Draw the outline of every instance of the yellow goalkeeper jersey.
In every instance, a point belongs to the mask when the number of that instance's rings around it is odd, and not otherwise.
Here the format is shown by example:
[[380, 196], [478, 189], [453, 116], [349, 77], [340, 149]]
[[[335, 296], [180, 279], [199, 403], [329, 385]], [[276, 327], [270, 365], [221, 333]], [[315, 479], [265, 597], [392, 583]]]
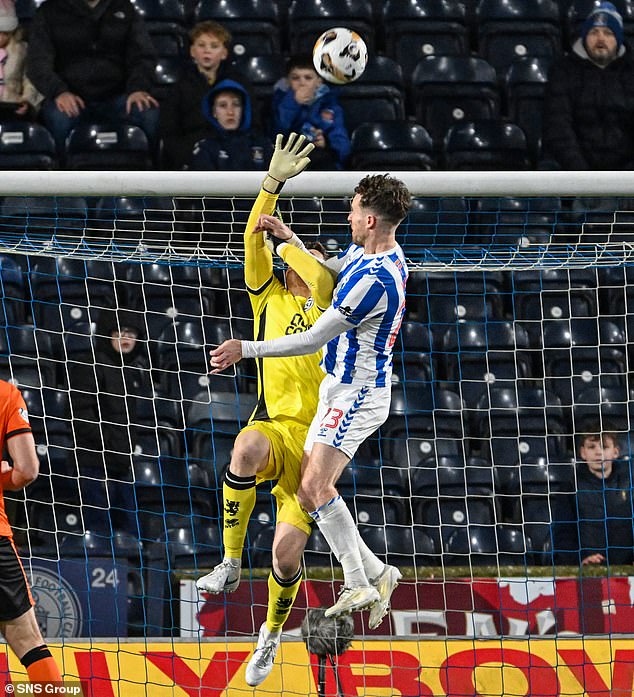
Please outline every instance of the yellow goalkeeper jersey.
[[[297, 272], [311, 290], [310, 298], [295, 297], [274, 277], [272, 256], [264, 241], [264, 233], [253, 233], [258, 215], [274, 213], [278, 196], [261, 191], [251, 211], [244, 235], [245, 259], [245, 280], [254, 315], [254, 339], [265, 340], [303, 331], [310, 328], [331, 302], [334, 280], [329, 270], [313, 256], [289, 244], [281, 248], [281, 255], [285, 262]], [[257, 358], [258, 402], [250, 420], [292, 419], [309, 425], [316, 411], [319, 385], [324, 375], [320, 367], [321, 351], [314, 354], [294, 357]]]

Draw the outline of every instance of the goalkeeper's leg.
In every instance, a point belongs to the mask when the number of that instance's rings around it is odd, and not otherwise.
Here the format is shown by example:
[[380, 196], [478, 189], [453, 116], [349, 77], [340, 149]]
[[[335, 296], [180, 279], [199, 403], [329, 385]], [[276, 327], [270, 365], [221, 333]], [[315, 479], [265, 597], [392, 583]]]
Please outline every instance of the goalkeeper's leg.
[[232, 592], [236, 590], [240, 581], [242, 554], [249, 520], [255, 504], [256, 496], [256, 474], [265, 469], [269, 461], [270, 443], [267, 437], [259, 431], [245, 430], [240, 433], [236, 439], [231, 461], [224, 478], [222, 499], [223, 511], [223, 536], [224, 556], [223, 561], [208, 574], [198, 579], [196, 584], [199, 589], [211, 593]]
[[302, 530], [286, 522], [278, 522], [273, 545], [273, 567], [268, 580], [268, 604], [266, 621], [260, 628], [257, 646], [247, 666], [245, 675], [247, 684], [251, 686], [260, 685], [271, 672], [281, 638], [282, 628], [290, 613], [301, 584], [301, 562], [302, 554], [309, 535]]

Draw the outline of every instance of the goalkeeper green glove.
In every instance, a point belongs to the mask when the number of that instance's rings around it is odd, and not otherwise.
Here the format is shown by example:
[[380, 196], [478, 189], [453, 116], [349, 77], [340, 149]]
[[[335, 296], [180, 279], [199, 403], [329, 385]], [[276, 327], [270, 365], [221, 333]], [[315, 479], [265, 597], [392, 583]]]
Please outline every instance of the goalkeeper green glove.
[[279, 194], [286, 180], [295, 176], [302, 172], [310, 162], [308, 155], [314, 148], [313, 143], [306, 143], [306, 136], [290, 133], [285, 145], [282, 145], [283, 135], [279, 133], [276, 138], [275, 149], [270, 163], [268, 172], [261, 187], [270, 194]]

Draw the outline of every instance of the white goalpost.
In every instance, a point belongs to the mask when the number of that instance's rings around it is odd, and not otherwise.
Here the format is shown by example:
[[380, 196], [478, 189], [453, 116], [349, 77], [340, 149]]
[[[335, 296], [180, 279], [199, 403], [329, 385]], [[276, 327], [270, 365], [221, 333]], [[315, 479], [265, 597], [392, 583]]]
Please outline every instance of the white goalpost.
[[[398, 235], [410, 268], [406, 316], [395, 351], [391, 414], [383, 427], [364, 445], [343, 476], [339, 486], [369, 547], [405, 573], [381, 628], [371, 632], [363, 615], [355, 616], [355, 641], [322, 675], [327, 695], [571, 695], [634, 691], [632, 476], [595, 493], [604, 538], [584, 543], [578, 453], [582, 435], [609, 432], [618, 440], [618, 472], [630, 471], [633, 398], [631, 379], [634, 240], [634, 174], [629, 172], [397, 172], [415, 199]], [[228, 337], [251, 338], [252, 317], [243, 281], [242, 233], [263, 174], [250, 172], [33, 172], [0, 172], [0, 378], [18, 384], [28, 406], [42, 473], [24, 495], [5, 495], [7, 509], [35, 599], [38, 620], [66, 676], [88, 694], [123, 695], [204, 694], [247, 695], [244, 673], [265, 614], [274, 514], [270, 489], [260, 489], [249, 529], [240, 589], [229, 596], [200, 596], [193, 581], [222, 557], [221, 482], [235, 436], [248, 419], [258, 395], [254, 365], [244, 360], [231, 375], [209, 375], [208, 350]], [[321, 537], [313, 535], [305, 553], [303, 586], [289, 619], [275, 669], [262, 688], [276, 695], [318, 694], [320, 661], [303, 646], [300, 628], [307, 609], [329, 605], [340, 582], [338, 566]], [[306, 173], [287, 182], [280, 198], [279, 214], [302, 238], [322, 240], [331, 253], [347, 247], [349, 198], [364, 172]], [[137, 340], [128, 359], [114, 358], [108, 347], [110, 329], [130, 332]], [[0, 684], [24, 680], [23, 669], [12, 654], [0, 652]], [[589, 553], [608, 549], [604, 563], [582, 564]]]

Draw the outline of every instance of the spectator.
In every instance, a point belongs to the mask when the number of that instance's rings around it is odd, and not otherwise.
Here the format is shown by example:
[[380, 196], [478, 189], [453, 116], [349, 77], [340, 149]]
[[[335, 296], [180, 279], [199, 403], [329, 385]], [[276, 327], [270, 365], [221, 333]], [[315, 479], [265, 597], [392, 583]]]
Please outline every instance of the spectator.
[[574, 44], [571, 53], [555, 62], [551, 69], [544, 103], [543, 134], [544, 154], [555, 161], [558, 167], [567, 170], [625, 170], [634, 168], [634, 64], [631, 47], [624, 43], [622, 18], [611, 2], [600, 2], [590, 13], [582, 25], [580, 36]]
[[628, 462], [620, 459], [620, 450], [616, 433], [604, 424], [596, 423], [587, 426], [580, 438], [576, 471], [577, 489], [576, 496], [571, 503], [572, 510], [564, 517], [570, 521], [576, 521], [576, 545], [569, 539], [562, 538], [557, 546], [560, 551], [558, 563], [603, 564], [631, 564], [634, 560], [634, 545], [631, 471]]
[[292, 132], [303, 134], [316, 147], [310, 155], [312, 170], [327, 170], [342, 169], [350, 153], [351, 148], [349, 135], [345, 126], [343, 112], [334, 91], [324, 83], [315, 70], [310, 55], [302, 55], [289, 58], [286, 77], [276, 83], [272, 106], [272, 134], [282, 133], [286, 136]]
[[25, 75], [25, 68], [27, 45], [22, 40], [14, 5], [13, 0], [0, 0], [0, 118], [3, 122], [18, 119], [28, 119], [34, 116], [37, 108], [42, 100], [42, 96], [37, 91]]
[[75, 432], [83, 502], [88, 504], [84, 514], [86, 527], [91, 529], [103, 527], [103, 507], [116, 500], [116, 508], [111, 509], [111, 526], [137, 536], [132, 464], [139, 407], [142, 398], [151, 399], [153, 394], [148, 358], [143, 337], [142, 323], [133, 312], [104, 310], [100, 315], [97, 327], [94, 354], [86, 355], [71, 371], [71, 394], [73, 413], [77, 418]]
[[195, 25], [190, 34], [190, 59], [184, 67], [180, 77], [170, 89], [161, 104], [160, 131], [163, 142], [163, 164], [166, 169], [188, 169], [191, 163], [194, 146], [198, 141], [215, 134], [214, 127], [207, 117], [203, 108], [204, 103], [211, 87], [223, 80], [229, 79], [249, 87], [247, 79], [227, 60], [231, 41], [231, 34], [221, 25], [212, 21], [205, 21]]
[[263, 171], [268, 165], [272, 152], [272, 144], [258, 132], [251, 127], [251, 101], [247, 92], [239, 83], [229, 80], [223, 80], [213, 88], [204, 103], [204, 112], [214, 128], [214, 134], [198, 142], [195, 147], [191, 169], [200, 170], [228, 170], [235, 171], [250, 170]]
[[29, 48], [27, 56], [27, 74], [35, 86], [45, 97], [42, 112], [44, 123], [52, 133], [59, 152], [63, 155], [66, 136], [79, 122], [96, 121], [121, 121], [142, 127], [151, 144], [155, 144], [158, 127], [158, 103], [150, 93], [155, 63], [153, 46], [143, 21], [129, 0], [48, 0], [40, 5], [29, 28]]

